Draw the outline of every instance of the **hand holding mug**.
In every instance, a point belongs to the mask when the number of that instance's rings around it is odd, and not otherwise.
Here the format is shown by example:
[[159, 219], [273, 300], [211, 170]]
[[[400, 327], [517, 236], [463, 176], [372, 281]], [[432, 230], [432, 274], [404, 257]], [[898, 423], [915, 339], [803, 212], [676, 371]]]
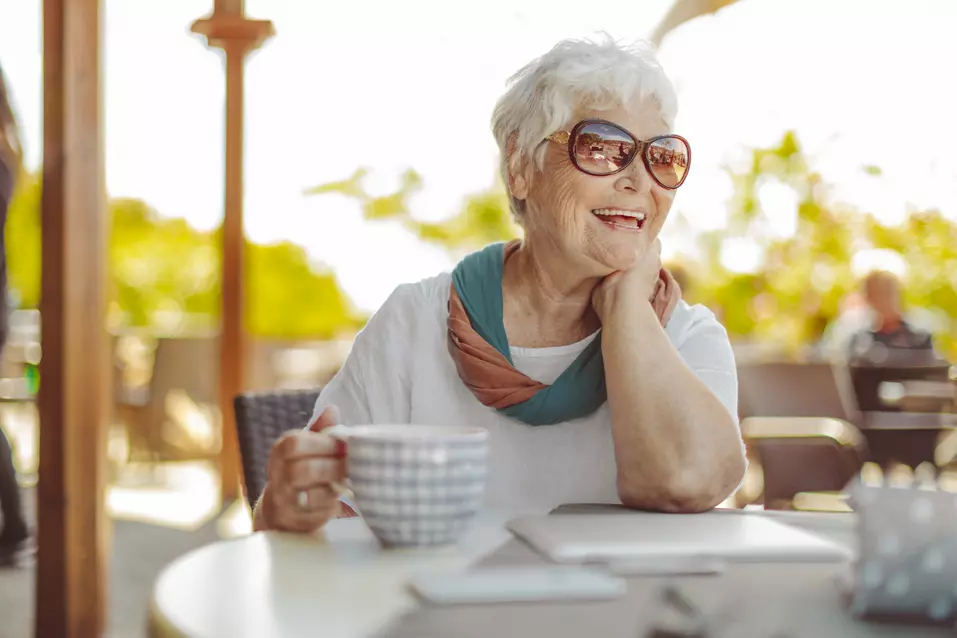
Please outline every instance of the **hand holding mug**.
[[339, 514], [339, 489], [346, 476], [345, 444], [322, 431], [339, 423], [338, 409], [329, 405], [306, 430], [288, 432], [281, 437], [272, 448], [267, 464], [267, 483], [261, 499], [262, 516], [267, 528], [306, 533], [313, 533]]

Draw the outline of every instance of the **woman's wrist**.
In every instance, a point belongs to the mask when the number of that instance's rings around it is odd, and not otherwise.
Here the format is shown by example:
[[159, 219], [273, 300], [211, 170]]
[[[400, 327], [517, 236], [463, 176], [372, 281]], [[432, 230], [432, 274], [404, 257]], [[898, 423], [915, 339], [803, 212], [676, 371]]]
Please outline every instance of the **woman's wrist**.
[[600, 313], [603, 331], [618, 329], [633, 330], [639, 328], [646, 322], [659, 323], [653, 307], [650, 302], [635, 295], [630, 295], [623, 298], [606, 300]]

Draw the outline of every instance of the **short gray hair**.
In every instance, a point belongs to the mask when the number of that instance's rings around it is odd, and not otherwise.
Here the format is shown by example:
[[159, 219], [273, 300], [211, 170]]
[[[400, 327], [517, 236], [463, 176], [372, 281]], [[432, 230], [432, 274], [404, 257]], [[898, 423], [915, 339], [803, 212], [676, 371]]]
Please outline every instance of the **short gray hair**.
[[[672, 128], [677, 112], [677, 97], [674, 88], [657, 59], [652, 44], [642, 41], [624, 45], [607, 36], [601, 41], [568, 39], [559, 42], [549, 52], [526, 65], [508, 80], [509, 88], [496, 104], [492, 117], [492, 130], [500, 151], [500, 171], [507, 188], [509, 173], [507, 147], [509, 138], [515, 134], [515, 169], [520, 161], [533, 161], [540, 170], [544, 159], [544, 138], [569, 123], [576, 110], [583, 108], [607, 109], [626, 104], [637, 96], [655, 99], [667, 126]], [[510, 207], [517, 219], [524, 211], [524, 203], [509, 195]]]

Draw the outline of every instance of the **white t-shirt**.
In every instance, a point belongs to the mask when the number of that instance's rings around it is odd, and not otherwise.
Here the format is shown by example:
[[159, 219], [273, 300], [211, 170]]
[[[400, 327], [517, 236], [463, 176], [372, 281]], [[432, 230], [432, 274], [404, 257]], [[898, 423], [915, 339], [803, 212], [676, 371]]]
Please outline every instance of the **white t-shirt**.
[[[313, 419], [329, 404], [338, 406], [343, 425], [374, 424], [465, 424], [484, 427], [489, 431], [490, 450], [486, 505], [499, 511], [543, 513], [565, 502], [619, 503], [608, 402], [591, 415], [556, 425], [531, 426], [509, 418], [480, 403], [460, 380], [447, 346], [447, 325], [450, 276], [449, 272], [420, 282], [398, 286], [359, 334], [343, 367], [321, 392]], [[668, 323], [665, 331], [683, 359], [737, 419], [737, 381], [735, 363], [727, 333], [710, 310], [700, 305], [691, 306], [680, 301]], [[598, 333], [579, 342], [551, 348], [510, 348], [515, 367], [530, 377], [547, 384], [553, 382]]]

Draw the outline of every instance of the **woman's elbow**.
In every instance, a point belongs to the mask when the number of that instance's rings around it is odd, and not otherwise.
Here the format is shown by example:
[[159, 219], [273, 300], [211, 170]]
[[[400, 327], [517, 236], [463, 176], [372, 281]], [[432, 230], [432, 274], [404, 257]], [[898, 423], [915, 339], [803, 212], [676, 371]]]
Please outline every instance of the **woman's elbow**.
[[634, 509], [657, 511], [671, 513], [701, 513], [713, 509], [731, 496], [740, 484], [746, 471], [746, 461], [743, 454], [738, 458], [728, 460], [720, 472], [711, 472], [698, 476], [690, 476], [688, 471], [668, 478], [655, 486], [638, 485], [624, 476], [619, 476], [617, 488], [619, 498], [624, 506]]
[[711, 510], [725, 499], [717, 497], [705, 490], [661, 489], [652, 494], [634, 491], [624, 488], [619, 488], [618, 493], [620, 500], [625, 507], [638, 510], [680, 514], [700, 513]]

